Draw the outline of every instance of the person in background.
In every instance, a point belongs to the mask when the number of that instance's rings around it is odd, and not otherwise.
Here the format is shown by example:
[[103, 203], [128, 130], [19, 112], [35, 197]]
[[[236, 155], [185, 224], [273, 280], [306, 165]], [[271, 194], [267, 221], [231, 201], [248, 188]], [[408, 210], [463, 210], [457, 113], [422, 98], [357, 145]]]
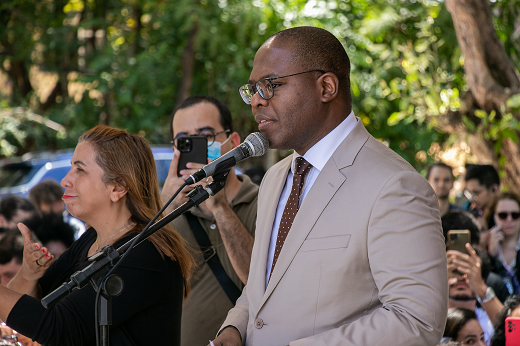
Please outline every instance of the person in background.
[[490, 346], [505, 346], [505, 327], [506, 329], [505, 321], [507, 317], [520, 317], [520, 295], [511, 295], [505, 303], [504, 307], [498, 316], [495, 326], [495, 332], [491, 340]]
[[40, 224], [33, 227], [27, 225], [29, 229], [33, 230], [36, 235], [41, 242], [43, 246], [47, 248], [55, 257], [57, 259], [71, 246], [74, 241], [75, 230], [71, 225], [65, 222], [60, 214], [48, 213], [43, 213]]
[[481, 238], [481, 246], [487, 249], [489, 234], [488, 230], [495, 225], [493, 218], [485, 218], [484, 212], [494, 197], [499, 193], [500, 181], [498, 173], [494, 167], [490, 165], [468, 165], [467, 170], [464, 178], [465, 182], [465, 187], [464, 194], [468, 200], [463, 206], [462, 208], [470, 212], [475, 216], [482, 227]]
[[4, 197], [0, 201], [0, 227], [10, 229], [16, 228], [17, 223], [22, 222], [37, 217], [38, 215], [37, 211], [33, 204], [28, 200], [16, 195], [9, 195]]
[[[85, 221], [92, 227], [57, 260], [47, 249], [33, 239], [27, 227], [22, 224], [17, 224], [24, 238], [24, 251], [22, 267], [6, 288], [0, 285], [0, 318], [10, 327], [44, 345], [95, 345], [95, 310], [96, 292], [91, 284], [75, 290], [48, 309], [42, 306], [40, 299], [56, 289], [74, 273], [90, 265], [89, 258], [108, 245], [118, 248], [140, 233], [161, 208], [158, 179], [152, 151], [146, 141], [140, 136], [103, 125], [99, 125], [81, 135], [71, 160], [72, 167], [62, 181], [65, 192], [63, 198], [71, 214]], [[121, 294], [112, 298], [112, 324], [109, 331], [111, 345], [146, 345], [152, 343], [163, 345], [180, 345], [180, 323], [183, 297], [187, 296], [189, 291], [188, 282], [193, 259], [183, 246], [182, 239], [170, 226], [165, 226], [130, 251], [114, 272], [124, 280], [124, 288]]]
[[[10, 230], [0, 241], [0, 284], [5, 286], [9, 283], [19, 270], [22, 267], [23, 257], [24, 244], [22, 235], [17, 230]], [[24, 346], [38, 346], [39, 344], [24, 336], [14, 331], [3, 323], [0, 326], [0, 332], [2, 336], [14, 337]]]
[[458, 208], [450, 203], [449, 198], [450, 191], [452, 190], [454, 182], [453, 169], [448, 165], [442, 162], [437, 162], [430, 166], [427, 171], [426, 178], [436, 193], [439, 204], [439, 209], [441, 217], [450, 211]]
[[472, 246], [475, 250], [481, 261], [481, 277], [485, 279], [486, 285], [492, 288], [499, 300], [503, 303], [510, 294], [505, 284], [500, 276], [491, 270], [492, 266], [490, 258], [486, 251], [479, 246], [480, 225], [474, 216], [468, 212], [461, 210], [454, 210], [444, 215], [441, 219], [443, 229], [443, 233], [446, 240], [446, 250], [448, 250], [449, 240], [447, 234], [450, 230], [470, 230], [470, 241]]
[[488, 251], [493, 260], [492, 270], [499, 274], [507, 285], [508, 289], [511, 294], [518, 294], [520, 291], [520, 281], [518, 275], [518, 270], [519, 252], [520, 246], [519, 242], [520, 236], [520, 196], [511, 192], [503, 192], [496, 196], [489, 205], [485, 215], [489, 218], [493, 218], [495, 224], [489, 231], [489, 242]]
[[44, 213], [49, 213], [62, 214], [65, 210], [65, 206], [62, 199], [63, 193], [63, 189], [58, 182], [49, 179], [40, 182], [29, 190], [28, 197], [29, 201], [31, 201], [38, 211], [40, 215]]
[[22, 236], [19, 232], [12, 230], [7, 233], [0, 241], [0, 285], [6, 286], [16, 274], [22, 265], [23, 259], [23, 253], [24, 245]]
[[[481, 260], [476, 251], [472, 248], [470, 244], [466, 244], [467, 255], [458, 251], [452, 250], [446, 251], [448, 275], [449, 295], [448, 308], [464, 308], [473, 311], [476, 315], [481, 327], [484, 332], [486, 343], [490, 340], [494, 331], [493, 323], [503, 307], [503, 305], [497, 297], [493, 289], [486, 284], [482, 277]], [[481, 307], [477, 307], [477, 300], [480, 306]]]
[[74, 230], [74, 238], [77, 239], [85, 232], [86, 228], [83, 222], [71, 216], [69, 212], [66, 209], [62, 199], [63, 193], [63, 189], [58, 182], [49, 179], [41, 182], [36, 185], [29, 191], [28, 198], [31, 201], [38, 211], [39, 215], [42, 217], [46, 214], [57, 214], [61, 215], [64, 221], [72, 226]]
[[474, 312], [470, 310], [462, 308], [449, 308], [444, 333], [444, 338], [448, 338], [462, 345], [467, 345], [486, 346], [486, 343], [484, 339], [484, 333], [480, 325]]
[[[192, 290], [190, 297], [183, 304], [181, 346], [203, 345], [213, 338], [247, 282], [256, 220], [258, 186], [246, 175], [237, 175], [232, 167], [228, 176], [224, 190], [178, 218], [172, 223], [175, 228], [194, 250], [192, 254], [197, 260], [197, 268], [190, 282]], [[240, 144], [240, 136], [233, 130], [230, 110], [220, 101], [209, 96], [193, 95], [180, 103], [173, 112], [170, 125], [173, 142], [185, 136], [206, 136], [208, 140], [208, 154], [212, 153], [211, 159], [215, 159], [231, 150]], [[169, 200], [175, 191], [183, 184], [185, 179], [205, 165], [194, 163], [188, 163], [189, 167], [181, 172], [182, 177], [177, 177], [177, 168], [180, 151], [176, 149], [161, 195], [163, 203]], [[194, 187], [188, 187], [183, 190], [166, 211], [171, 211], [185, 201], [184, 195]], [[199, 241], [201, 235], [206, 235], [207, 241], [203, 246], [211, 247], [213, 251], [206, 254], [201, 253]]]

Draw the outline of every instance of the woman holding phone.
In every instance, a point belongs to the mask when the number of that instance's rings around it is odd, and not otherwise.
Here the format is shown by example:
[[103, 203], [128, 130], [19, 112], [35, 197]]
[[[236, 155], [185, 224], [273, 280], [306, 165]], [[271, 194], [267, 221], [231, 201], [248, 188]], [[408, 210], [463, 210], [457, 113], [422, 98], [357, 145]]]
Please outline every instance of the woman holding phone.
[[[7, 287], [0, 286], [0, 319], [13, 329], [44, 345], [96, 345], [94, 307], [96, 293], [90, 284], [80, 289], [75, 290], [48, 309], [44, 308], [39, 299], [56, 289], [73, 274], [89, 265], [88, 258], [98, 252], [106, 245], [121, 246], [141, 231], [160, 209], [159, 189], [154, 159], [149, 146], [140, 136], [106, 126], [100, 125], [84, 133], [80, 138], [71, 161], [72, 167], [61, 183], [65, 190], [63, 198], [70, 213], [88, 224], [89, 228], [56, 262], [53, 255], [44, 247], [32, 240], [29, 230], [22, 224], [18, 224], [24, 239], [23, 266]], [[124, 280], [124, 288], [121, 294], [112, 299], [112, 324], [110, 328], [110, 345], [144, 345], [149, 344], [180, 345], [181, 302], [188, 292], [187, 284], [193, 259], [183, 246], [181, 236], [168, 225], [132, 250], [114, 273]]]
[[487, 217], [493, 217], [496, 225], [490, 229], [490, 236], [488, 252], [494, 258], [492, 271], [498, 273], [503, 279], [511, 295], [520, 293], [520, 283], [517, 272], [518, 252], [520, 248], [519, 240], [520, 234], [520, 197], [514, 193], [510, 192], [504, 192], [495, 197], [486, 212]]

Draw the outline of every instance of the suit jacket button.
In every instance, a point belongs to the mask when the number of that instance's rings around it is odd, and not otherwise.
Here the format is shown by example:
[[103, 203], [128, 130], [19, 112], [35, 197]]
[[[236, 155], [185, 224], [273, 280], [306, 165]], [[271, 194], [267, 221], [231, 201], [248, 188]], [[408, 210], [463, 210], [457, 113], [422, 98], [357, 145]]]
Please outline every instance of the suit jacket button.
[[264, 323], [262, 319], [258, 318], [255, 321], [255, 326], [257, 329], [261, 329], [263, 327]]

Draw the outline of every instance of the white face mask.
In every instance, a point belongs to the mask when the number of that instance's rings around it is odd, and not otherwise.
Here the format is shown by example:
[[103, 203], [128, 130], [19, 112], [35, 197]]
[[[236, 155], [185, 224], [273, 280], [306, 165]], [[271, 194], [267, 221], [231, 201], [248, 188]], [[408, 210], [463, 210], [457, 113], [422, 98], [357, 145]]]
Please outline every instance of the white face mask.
[[221, 156], [221, 146], [227, 142], [230, 138], [230, 135], [225, 141], [221, 143], [217, 141], [215, 141], [210, 145], [208, 145], [208, 158], [212, 160], [210, 161], [213, 161], [219, 157]]

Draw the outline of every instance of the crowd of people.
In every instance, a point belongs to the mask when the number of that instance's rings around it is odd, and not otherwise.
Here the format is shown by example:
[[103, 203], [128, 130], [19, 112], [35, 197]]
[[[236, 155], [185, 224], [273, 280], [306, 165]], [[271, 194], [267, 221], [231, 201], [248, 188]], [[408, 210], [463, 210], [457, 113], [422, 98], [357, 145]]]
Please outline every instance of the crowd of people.
[[[310, 26], [283, 30], [267, 40], [256, 53], [249, 82], [238, 89], [241, 97], [251, 110], [271, 148], [295, 151], [268, 171], [259, 186], [246, 175], [230, 170], [223, 190], [177, 218], [134, 249], [114, 272], [125, 282], [125, 290], [112, 301], [111, 345], [135, 345], [160, 344], [188, 346], [211, 344], [217, 346], [266, 345], [506, 345], [506, 319], [520, 316], [519, 277], [520, 197], [501, 188], [497, 171], [489, 165], [471, 165], [464, 176], [466, 203], [452, 204], [449, 197], [454, 183], [453, 169], [442, 161], [431, 166], [425, 180], [407, 162], [370, 135], [353, 112], [350, 88], [350, 60], [342, 45], [330, 32]], [[0, 199], [0, 315], [2, 335], [16, 335], [24, 345], [95, 345], [95, 286], [89, 285], [74, 291], [47, 310], [38, 301], [89, 264], [89, 258], [108, 245], [119, 247], [141, 231], [179, 188], [180, 192], [162, 216], [180, 206], [195, 186], [184, 186], [184, 180], [205, 164], [191, 162], [178, 170], [181, 153], [176, 143], [188, 136], [206, 136], [208, 149], [215, 158], [236, 148], [241, 143], [228, 107], [214, 97], [196, 95], [181, 102], [172, 113], [170, 127], [174, 155], [164, 187], [160, 192], [153, 157], [144, 138], [102, 124], [81, 135], [71, 161], [72, 169], [61, 182], [45, 181], [32, 189], [27, 200], [13, 195]], [[448, 231], [469, 230], [469, 241], [463, 251], [452, 249]], [[199, 184], [212, 184], [211, 176]]]
[[[449, 200], [454, 181], [453, 169], [441, 161], [429, 167], [427, 179], [436, 193], [438, 199], [443, 231], [446, 241], [449, 284], [449, 308], [443, 342], [450, 340], [462, 344], [505, 345], [505, 318], [520, 316], [520, 312], [514, 310], [518, 304], [520, 287], [517, 266], [520, 244], [520, 197], [515, 193], [501, 189], [499, 174], [492, 165], [467, 165], [464, 177], [464, 199], [457, 205], [451, 204]], [[451, 240], [447, 233], [452, 230], [469, 230], [471, 242], [466, 246], [466, 253], [449, 249]], [[515, 341], [520, 345], [520, 339]]]

